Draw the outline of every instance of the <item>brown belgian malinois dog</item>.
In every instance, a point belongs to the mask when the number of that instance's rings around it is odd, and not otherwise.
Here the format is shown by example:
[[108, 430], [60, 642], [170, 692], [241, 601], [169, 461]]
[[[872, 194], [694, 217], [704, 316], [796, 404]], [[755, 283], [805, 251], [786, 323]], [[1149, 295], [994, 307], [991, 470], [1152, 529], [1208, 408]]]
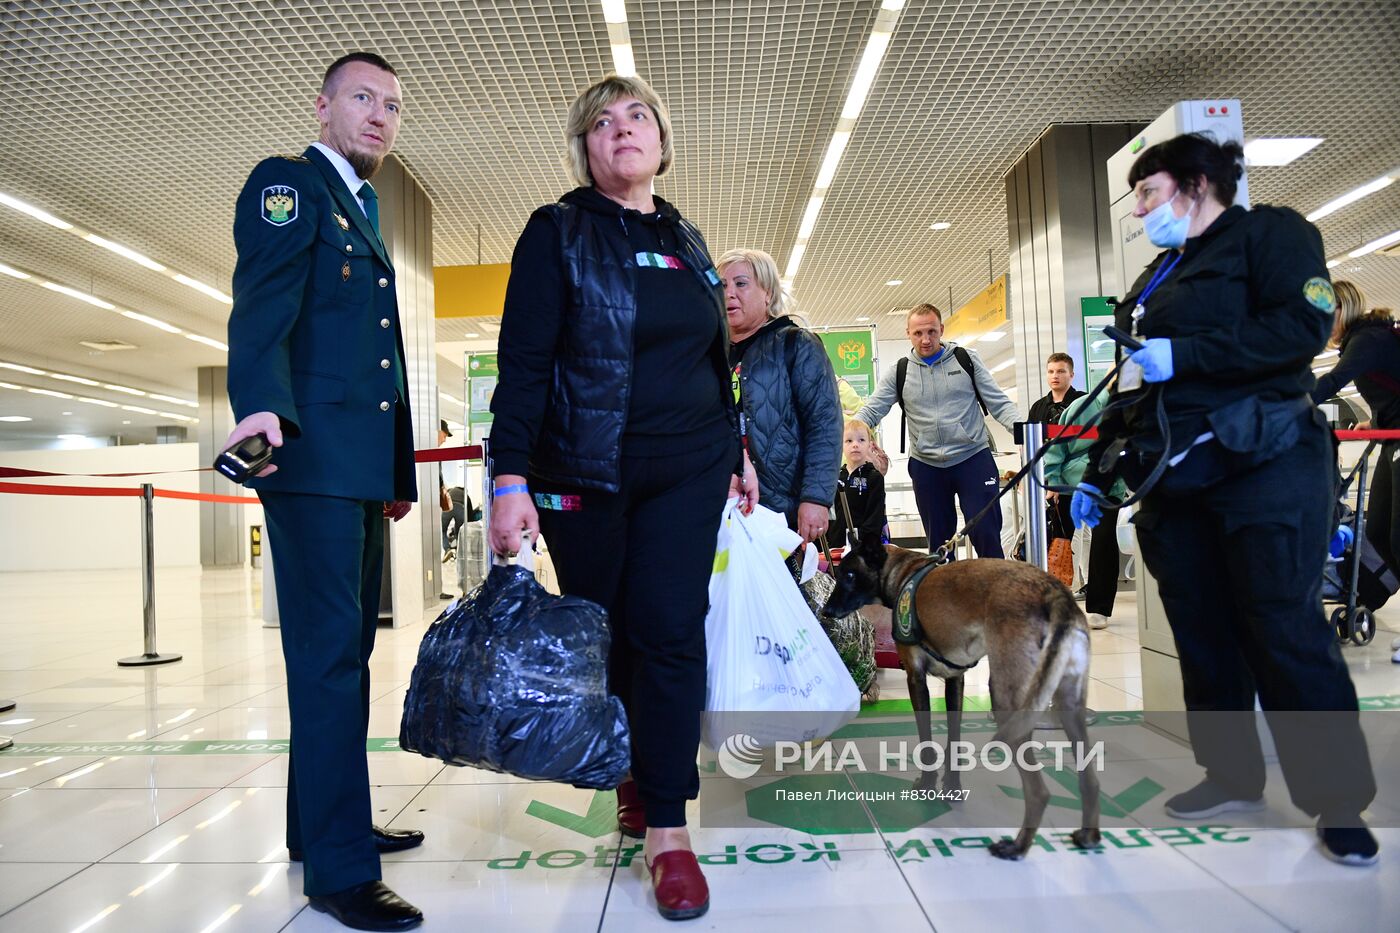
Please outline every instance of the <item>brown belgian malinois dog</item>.
[[[949, 744], [959, 741], [964, 672], [987, 656], [990, 665], [989, 686], [997, 731], [995, 738], [1015, 749], [1031, 738], [1038, 718], [1053, 702], [1069, 741], [1087, 744], [1085, 709], [1090, 643], [1086, 620], [1067, 587], [1046, 572], [1026, 563], [995, 558], [952, 562], [927, 572], [912, 596], [921, 637], [920, 644], [898, 644], [898, 652], [906, 674], [920, 741], [931, 742], [930, 701], [927, 677], [931, 672], [945, 681]], [[822, 614], [839, 617], [876, 602], [895, 610], [905, 583], [928, 562], [927, 556], [870, 539], [859, 543], [839, 562], [835, 588]], [[1014, 756], [1024, 789], [1025, 811], [1021, 829], [1014, 840], [1000, 840], [989, 848], [994, 857], [1021, 859], [1034, 839], [1050, 796], [1040, 773], [1023, 767], [1019, 755]], [[1093, 767], [1083, 767], [1078, 776], [1084, 827], [1071, 834], [1075, 845], [1086, 849], [1099, 845], [1099, 783]], [[961, 783], [949, 754], [942, 787], [955, 790]], [[937, 774], [925, 771], [916, 786], [933, 788]]]

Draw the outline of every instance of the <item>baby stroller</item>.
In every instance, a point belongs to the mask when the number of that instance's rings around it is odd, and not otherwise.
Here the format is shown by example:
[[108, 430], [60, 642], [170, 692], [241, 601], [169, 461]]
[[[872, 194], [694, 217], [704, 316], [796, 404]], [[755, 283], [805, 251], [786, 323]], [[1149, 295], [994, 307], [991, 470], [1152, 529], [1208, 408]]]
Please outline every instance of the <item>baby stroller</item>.
[[[1400, 586], [1400, 581], [1365, 536], [1366, 482], [1369, 459], [1378, 442], [1371, 440], [1359, 461], [1342, 482], [1337, 505], [1337, 526], [1351, 529], [1350, 539], [1340, 557], [1330, 558], [1324, 571], [1323, 603], [1338, 603], [1329, 618], [1340, 643], [1369, 644], [1375, 636], [1376, 626], [1373, 615]], [[1349, 487], [1356, 480], [1355, 508], [1348, 501]]]

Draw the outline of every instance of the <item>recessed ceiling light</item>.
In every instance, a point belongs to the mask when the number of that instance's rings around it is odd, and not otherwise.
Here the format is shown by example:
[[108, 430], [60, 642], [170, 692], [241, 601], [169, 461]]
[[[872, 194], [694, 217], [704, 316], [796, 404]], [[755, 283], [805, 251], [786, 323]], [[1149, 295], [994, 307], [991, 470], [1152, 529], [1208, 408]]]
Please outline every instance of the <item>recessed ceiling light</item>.
[[103, 384], [103, 387], [111, 390], [137, 396], [145, 396], [147, 393], [141, 390], [115, 384]]
[[74, 413], [70, 411], [65, 411], [61, 413], [61, 414], [65, 416], [70, 416]]
[[227, 352], [229, 348], [227, 344], [215, 339], [196, 334], [186, 333], [183, 335], [188, 339], [201, 343], [219, 350]]
[[1395, 181], [1393, 177], [1383, 176], [1346, 193], [1313, 211], [1305, 216], [1309, 222], [1314, 222], [1358, 200], [1387, 187]]
[[478, 338], [482, 335], [478, 332], [469, 332], [465, 334], [465, 337], [470, 338]]
[[118, 404], [110, 401], [88, 397], [83, 397], [79, 396], [77, 400], [85, 403], [108, 408], [119, 408]]
[[1322, 143], [1324, 138], [1302, 138], [1257, 138], [1246, 143], [1244, 150], [1247, 166], [1279, 166], [1288, 165]]
[[0, 368], [8, 369], [41, 376], [48, 375], [46, 371], [28, 366], [6, 362], [0, 362]]
[[980, 335], [979, 342], [993, 342], [1001, 340], [1007, 336], [1007, 332], [1000, 330], [993, 330]]
[[952, 225], [947, 222], [936, 222], [931, 224], [929, 229], [937, 231], [949, 229]]
[[123, 410], [152, 415], [157, 414], [155, 410], [139, 406], [126, 405], [122, 405], [119, 407]]
[[12, 208], [60, 229], [65, 230], [72, 229], [72, 224], [63, 221], [44, 211], [6, 194], [0, 192], [0, 203]]
[[90, 386], [97, 386], [101, 384], [97, 381], [93, 380], [61, 373], [51, 373], [49, 377], [57, 380], [70, 382]]
[[870, 320], [870, 316], [859, 316], [855, 318], [857, 322], [866, 322]]
[[232, 304], [232, 298], [220, 291], [204, 283], [183, 274], [176, 273], [173, 278], [178, 282], [201, 292], [225, 304]]
[[121, 423], [124, 425], [130, 425], [132, 421], [128, 420], [123, 420]]
[[60, 293], [106, 310], [115, 310], [115, 305], [91, 295], [69, 287], [50, 282], [44, 282], [40, 285], [46, 289]]
[[192, 408], [198, 408], [198, 403], [193, 401], [156, 393], [150, 393], [149, 397], [156, 400], [168, 402]]
[[66, 399], [72, 399], [75, 397], [70, 394], [47, 389], [35, 388], [30, 387], [25, 390], [31, 393]]
[[128, 310], [121, 310], [120, 313], [123, 316], [157, 328], [173, 334], [178, 334], [182, 333], [181, 329], [151, 316]]
[[1326, 268], [1330, 270], [1342, 264], [1345, 261], [1342, 259], [1334, 259], [1326, 261]]
[[892, 287], [904, 285], [903, 280], [895, 279], [886, 281], [885, 285]]
[[83, 236], [85, 240], [113, 252], [156, 272], [165, 272], [167, 267], [125, 246], [92, 233], [88, 233]]
[[1372, 241], [1348, 253], [1349, 258], [1358, 258], [1400, 241], [1400, 230], [1396, 231]]
[[57, 438], [63, 440], [81, 440], [86, 439], [86, 436], [81, 434], [74, 434], [69, 433], [65, 434], [60, 434], [56, 435]]
[[988, 372], [997, 373], [1013, 365], [1015, 361], [1014, 357], [1004, 361], [996, 366], [991, 368]]
[[32, 420], [31, 418], [25, 416], [11, 415], [6, 416], [0, 416], [0, 422], [17, 423], [24, 422], [28, 422]]
[[5, 264], [0, 264], [0, 274], [2, 274], [21, 279], [28, 279], [32, 277], [28, 274]]

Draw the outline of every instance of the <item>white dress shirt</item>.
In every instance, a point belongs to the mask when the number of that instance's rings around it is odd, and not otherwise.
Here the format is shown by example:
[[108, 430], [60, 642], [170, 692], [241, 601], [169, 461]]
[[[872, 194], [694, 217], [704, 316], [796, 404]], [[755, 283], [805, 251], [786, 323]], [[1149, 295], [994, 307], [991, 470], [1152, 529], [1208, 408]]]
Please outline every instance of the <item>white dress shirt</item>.
[[359, 195], [359, 191], [366, 181], [358, 176], [346, 158], [328, 146], [318, 141], [311, 144], [325, 155], [337, 170], [347, 187], [354, 196], [363, 213], [365, 205]]

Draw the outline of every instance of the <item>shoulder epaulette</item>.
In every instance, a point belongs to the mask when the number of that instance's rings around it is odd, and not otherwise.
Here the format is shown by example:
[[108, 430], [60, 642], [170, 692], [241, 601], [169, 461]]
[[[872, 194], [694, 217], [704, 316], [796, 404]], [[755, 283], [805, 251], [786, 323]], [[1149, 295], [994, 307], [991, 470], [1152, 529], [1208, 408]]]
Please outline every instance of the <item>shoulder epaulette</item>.
[[277, 154], [271, 157], [298, 163], [305, 163], [309, 164], [310, 160], [301, 155], [285, 154]]

